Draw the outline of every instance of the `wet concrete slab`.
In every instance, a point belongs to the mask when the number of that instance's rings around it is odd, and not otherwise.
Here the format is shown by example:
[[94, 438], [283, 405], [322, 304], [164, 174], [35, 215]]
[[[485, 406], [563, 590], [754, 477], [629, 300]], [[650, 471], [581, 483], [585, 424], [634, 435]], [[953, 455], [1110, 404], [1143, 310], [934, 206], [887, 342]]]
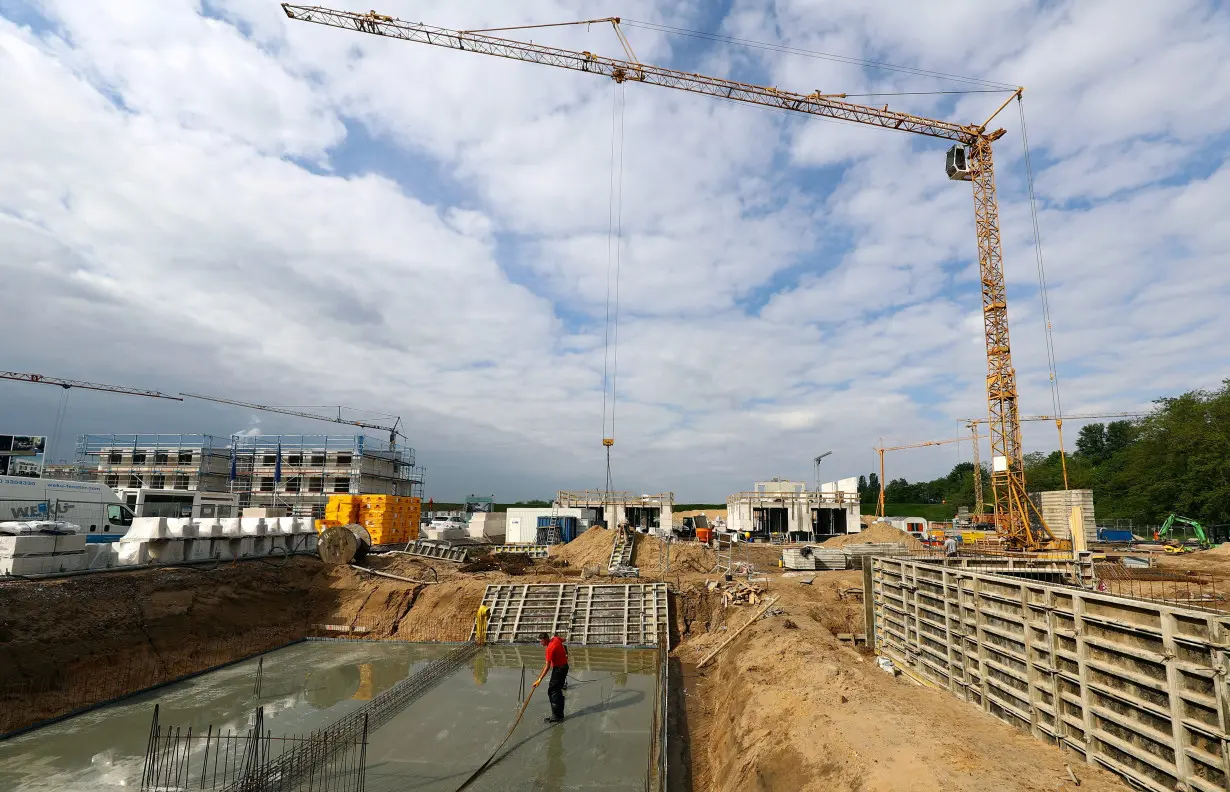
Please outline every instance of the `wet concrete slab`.
[[[255, 691], [257, 660], [248, 661], [72, 718], [0, 744], [0, 790], [23, 792], [138, 789], [154, 703], [160, 705], [160, 723], [192, 728], [198, 734], [206, 730], [244, 732], [258, 706], [264, 706], [266, 728], [276, 735], [301, 735], [330, 724], [455, 647], [451, 645], [361, 642], [310, 642], [266, 654], [259, 697]], [[592, 649], [574, 647], [564, 723], [550, 726], [542, 721], [549, 712], [545, 682], [535, 693], [526, 714], [490, 769], [468, 788], [477, 792], [497, 790], [643, 790], [649, 761], [657, 655], [653, 650]], [[521, 687], [528, 688], [542, 666], [541, 647], [492, 646], [368, 736], [366, 788], [372, 792], [452, 792], [492, 753], [511, 725], [521, 702]]]
[[[644, 790], [649, 761], [656, 676], [649, 670], [657, 653], [650, 650], [602, 650], [612, 653], [595, 662], [574, 662], [566, 698], [565, 722], [553, 725], [542, 722], [550, 712], [545, 680], [531, 699], [527, 712], [490, 768], [467, 789], [479, 792], [502, 790]], [[371, 736], [367, 756], [367, 791], [412, 790], [416, 792], [452, 792], [482, 764], [507, 733], [520, 706], [521, 668], [497, 665], [487, 656], [488, 665], [480, 675], [477, 662], [469, 670], [456, 673]], [[540, 651], [525, 653], [527, 689], [541, 668]], [[620, 671], [619, 659], [631, 659], [629, 666], [649, 673]]]
[[16, 792], [86, 792], [138, 788], [154, 705], [160, 705], [160, 723], [204, 733], [212, 725], [215, 734], [229, 730], [239, 733], [250, 727], [256, 708], [264, 706], [266, 727], [279, 735], [306, 734], [336, 721], [433, 659], [443, 656], [455, 647], [435, 644], [308, 642], [265, 654], [259, 697], [255, 691], [258, 659], [246, 661], [113, 704], [0, 743], [0, 790]]

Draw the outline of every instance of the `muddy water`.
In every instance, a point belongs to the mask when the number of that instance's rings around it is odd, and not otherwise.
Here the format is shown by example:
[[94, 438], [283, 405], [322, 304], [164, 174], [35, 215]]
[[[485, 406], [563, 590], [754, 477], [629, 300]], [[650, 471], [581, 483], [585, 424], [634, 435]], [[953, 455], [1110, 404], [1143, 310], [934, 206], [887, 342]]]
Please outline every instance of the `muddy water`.
[[[0, 790], [77, 792], [138, 788], [154, 705], [158, 703], [160, 724], [192, 728], [194, 733], [247, 730], [257, 707], [264, 707], [266, 728], [276, 736], [305, 734], [333, 722], [454, 647], [440, 644], [311, 642], [290, 647], [265, 655], [259, 697], [256, 692], [257, 661], [249, 661], [79, 716], [0, 744]], [[535, 693], [526, 714], [490, 770], [469, 789], [643, 789], [648, 762], [655, 688], [654, 652], [641, 650], [588, 650], [574, 647], [565, 723], [552, 726], [542, 722], [549, 711], [545, 683]], [[369, 792], [409, 788], [429, 792], [454, 790], [491, 752], [507, 732], [519, 705], [522, 686], [528, 689], [541, 665], [541, 648], [535, 647], [491, 647], [369, 736], [366, 779]]]

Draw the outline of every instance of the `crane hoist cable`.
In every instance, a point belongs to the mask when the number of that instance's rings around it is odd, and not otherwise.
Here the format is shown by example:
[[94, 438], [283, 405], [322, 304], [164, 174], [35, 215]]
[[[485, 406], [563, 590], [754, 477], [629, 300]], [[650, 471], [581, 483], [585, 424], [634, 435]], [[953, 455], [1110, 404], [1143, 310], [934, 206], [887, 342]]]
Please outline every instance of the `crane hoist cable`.
[[[614, 488], [610, 457], [615, 438], [618, 356], [619, 295], [622, 239], [622, 199], [625, 117], [625, 97], [622, 84], [614, 82], [612, 99], [611, 148], [608, 219], [608, 231], [604, 343], [602, 439], [606, 458], [606, 492], [609, 499]], [[610, 418], [608, 433], [608, 390], [609, 394]]]
[[1040, 300], [1044, 324], [1045, 344], [1053, 407], [1053, 414], [1059, 437], [1064, 485], [1065, 490], [1069, 488], [1062, 432], [1063, 415], [1061, 402], [1048, 292], [1041, 241], [1031, 156], [1028, 139], [1022, 95], [1018, 94], [1017, 99], [1022, 135], [1022, 140], [1033, 231]]

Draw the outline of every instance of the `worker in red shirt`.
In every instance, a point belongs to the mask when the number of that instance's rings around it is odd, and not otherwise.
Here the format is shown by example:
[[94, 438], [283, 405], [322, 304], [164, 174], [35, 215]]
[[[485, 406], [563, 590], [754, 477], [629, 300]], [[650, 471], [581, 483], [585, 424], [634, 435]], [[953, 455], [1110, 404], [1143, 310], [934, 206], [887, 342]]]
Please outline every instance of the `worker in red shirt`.
[[540, 633], [538, 639], [540, 644], [545, 647], [545, 665], [537, 680], [532, 685], [536, 689], [550, 670], [551, 675], [547, 691], [552, 713], [544, 722], [551, 723], [558, 723], [564, 720], [564, 693], [568, 672], [568, 653], [563, 641], [559, 636], [550, 636], [546, 633]]

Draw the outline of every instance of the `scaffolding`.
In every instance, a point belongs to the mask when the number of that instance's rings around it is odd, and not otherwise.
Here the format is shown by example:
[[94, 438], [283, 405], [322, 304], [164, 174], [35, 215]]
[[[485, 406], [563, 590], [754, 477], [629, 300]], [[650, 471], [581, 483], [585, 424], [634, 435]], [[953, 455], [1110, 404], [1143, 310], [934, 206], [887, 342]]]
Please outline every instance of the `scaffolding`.
[[162, 489], [219, 492], [227, 491], [231, 439], [205, 434], [89, 434], [80, 436], [77, 442], [75, 471], [72, 477], [77, 480], [96, 481], [110, 487]]
[[383, 494], [422, 498], [425, 470], [415, 465], [415, 449], [401, 446], [392, 447], [386, 442], [361, 435], [270, 435], [232, 438], [232, 468], [228, 491], [239, 494], [241, 506], [262, 506], [288, 509], [297, 516], [320, 517], [331, 494]]
[[203, 434], [99, 434], [79, 437], [74, 479], [100, 482], [115, 487], [238, 493], [240, 507], [266, 507], [286, 510], [295, 516], [321, 517], [330, 494], [384, 494], [422, 498], [426, 469], [417, 466], [414, 449], [401, 446], [391, 447], [387, 442], [362, 435], [276, 435], [221, 437]]

